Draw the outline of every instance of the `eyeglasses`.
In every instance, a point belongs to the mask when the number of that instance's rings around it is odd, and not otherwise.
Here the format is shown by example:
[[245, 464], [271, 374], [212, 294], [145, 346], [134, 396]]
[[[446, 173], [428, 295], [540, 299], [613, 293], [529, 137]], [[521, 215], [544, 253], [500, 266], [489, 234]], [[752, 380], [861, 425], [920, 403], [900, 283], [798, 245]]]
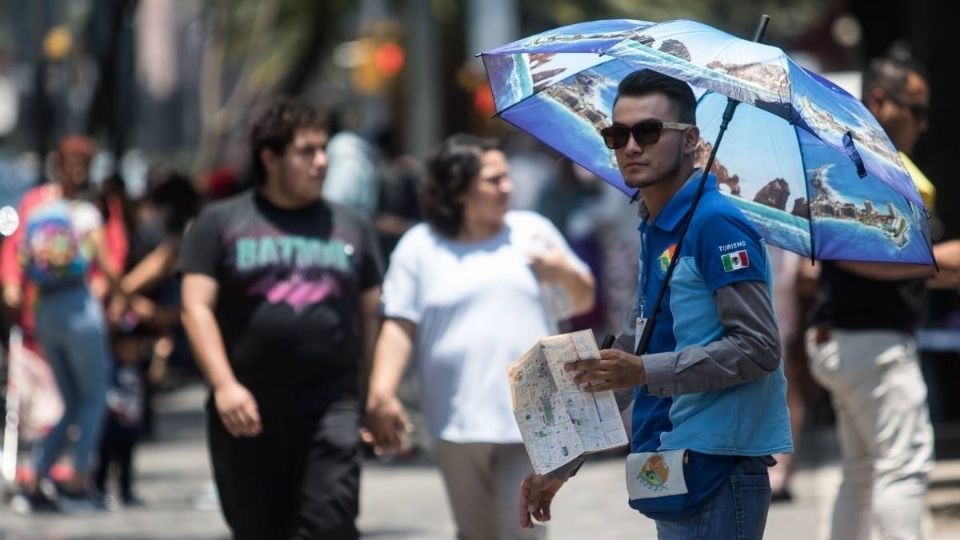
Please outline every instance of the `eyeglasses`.
[[629, 138], [632, 135], [637, 145], [651, 145], [657, 143], [664, 129], [685, 130], [693, 124], [672, 122], [665, 122], [655, 119], [641, 121], [629, 127], [618, 124], [603, 128], [599, 131], [607, 147], [614, 150], [623, 148], [628, 144]]
[[301, 146], [291, 145], [290, 148], [296, 154], [306, 159], [314, 159], [318, 152], [325, 152], [326, 148], [325, 146], [308, 145]]
[[923, 103], [911, 103], [904, 100], [892, 92], [888, 92], [887, 95], [890, 99], [892, 101], [899, 106], [908, 108], [910, 111], [913, 118], [919, 122], [926, 122], [929, 117], [929, 104]]

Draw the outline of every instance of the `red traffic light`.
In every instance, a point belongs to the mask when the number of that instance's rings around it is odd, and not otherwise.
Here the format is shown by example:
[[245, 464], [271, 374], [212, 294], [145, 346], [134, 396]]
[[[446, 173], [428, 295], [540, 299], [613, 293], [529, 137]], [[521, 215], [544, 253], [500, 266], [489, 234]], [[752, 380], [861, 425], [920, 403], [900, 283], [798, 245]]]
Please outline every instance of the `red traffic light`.
[[403, 48], [393, 42], [386, 42], [377, 47], [374, 56], [374, 63], [378, 72], [386, 77], [392, 77], [398, 73], [403, 67], [405, 62], [405, 54]]

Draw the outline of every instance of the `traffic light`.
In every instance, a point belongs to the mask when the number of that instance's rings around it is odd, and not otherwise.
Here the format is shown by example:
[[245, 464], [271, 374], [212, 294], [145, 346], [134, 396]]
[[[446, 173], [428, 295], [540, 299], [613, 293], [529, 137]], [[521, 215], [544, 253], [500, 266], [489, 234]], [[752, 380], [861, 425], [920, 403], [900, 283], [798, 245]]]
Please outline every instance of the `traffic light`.
[[402, 70], [406, 61], [404, 48], [399, 44], [398, 33], [394, 27], [388, 24], [372, 25], [360, 38], [350, 44], [353, 86], [362, 94], [373, 95], [380, 93], [391, 83]]

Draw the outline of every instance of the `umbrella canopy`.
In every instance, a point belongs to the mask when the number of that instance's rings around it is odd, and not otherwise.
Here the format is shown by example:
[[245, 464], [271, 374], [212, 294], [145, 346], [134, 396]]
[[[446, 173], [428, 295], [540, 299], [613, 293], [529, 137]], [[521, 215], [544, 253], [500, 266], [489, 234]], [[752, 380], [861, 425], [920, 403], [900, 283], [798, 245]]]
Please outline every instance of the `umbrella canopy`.
[[741, 39], [698, 22], [680, 20], [657, 23], [634, 20], [606, 20], [571, 25], [529, 37], [482, 54], [499, 116], [579, 163], [628, 195], [635, 193], [624, 184], [612, 151], [605, 146], [598, 129], [611, 124], [612, 107], [619, 81], [634, 70], [648, 68], [688, 82], [698, 99], [697, 122], [701, 132], [698, 166], [705, 164], [716, 140], [728, 97], [752, 106], [739, 107], [711, 168], [722, 190], [758, 227], [769, 243], [817, 259], [933, 264], [923, 202], [887, 135], [861, 103], [838, 86], [796, 64], [779, 48]]

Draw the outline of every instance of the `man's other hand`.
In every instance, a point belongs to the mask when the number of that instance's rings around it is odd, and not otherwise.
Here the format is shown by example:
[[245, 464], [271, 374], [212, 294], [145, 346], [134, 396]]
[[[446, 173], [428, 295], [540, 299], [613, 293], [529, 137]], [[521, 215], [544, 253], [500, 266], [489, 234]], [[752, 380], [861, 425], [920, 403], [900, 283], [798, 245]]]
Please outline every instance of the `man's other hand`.
[[214, 400], [220, 418], [228, 432], [235, 437], [255, 437], [263, 430], [257, 404], [252, 394], [242, 385], [238, 382], [232, 381], [214, 389]]
[[545, 475], [530, 474], [523, 481], [520, 487], [521, 492], [519, 505], [520, 517], [520, 524], [522, 528], [534, 528], [533, 520], [544, 522], [551, 520], [550, 507], [553, 499], [565, 481]]

